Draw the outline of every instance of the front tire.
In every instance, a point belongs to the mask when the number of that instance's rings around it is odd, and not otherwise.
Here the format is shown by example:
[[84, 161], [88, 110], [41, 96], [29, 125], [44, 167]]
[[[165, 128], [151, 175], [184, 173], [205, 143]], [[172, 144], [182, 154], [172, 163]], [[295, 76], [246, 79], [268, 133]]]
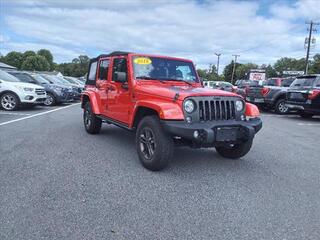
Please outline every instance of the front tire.
[[233, 145], [235, 146], [229, 147], [215, 147], [217, 152], [219, 153], [222, 157], [232, 159], [238, 159], [244, 156], [250, 151], [252, 144], [253, 140], [252, 139], [245, 142], [238, 144]]
[[55, 96], [53, 94], [49, 93], [47, 93], [47, 97], [45, 101], [44, 100], [44, 105], [47, 106], [53, 106], [57, 103], [56, 100]]
[[289, 112], [289, 108], [285, 105], [285, 99], [281, 99], [277, 101], [275, 106], [275, 110], [277, 114], [287, 114]]
[[7, 111], [12, 111], [17, 110], [20, 104], [20, 101], [18, 97], [14, 94], [10, 92], [6, 92], [8, 93], [5, 93], [1, 96], [0, 101], [1, 108]]
[[91, 107], [90, 102], [87, 102], [84, 107], [83, 119], [85, 128], [88, 133], [93, 134], [98, 134], [100, 131], [102, 123], [102, 120], [95, 115], [92, 111]]
[[173, 141], [172, 137], [165, 132], [162, 128], [158, 116], [147, 116], [142, 119], [139, 124], [136, 133], [136, 147], [139, 158], [143, 166], [148, 169], [152, 171], [158, 171], [164, 169], [169, 163], [172, 157], [173, 153]]

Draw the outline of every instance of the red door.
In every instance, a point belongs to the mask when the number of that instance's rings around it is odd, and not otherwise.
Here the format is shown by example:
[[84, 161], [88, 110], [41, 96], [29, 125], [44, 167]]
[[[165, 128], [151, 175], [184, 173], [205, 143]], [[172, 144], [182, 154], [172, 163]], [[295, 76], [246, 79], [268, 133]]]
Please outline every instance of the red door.
[[116, 81], [115, 76], [115, 72], [125, 72], [128, 79], [128, 72], [127, 59], [124, 57], [117, 57], [112, 59], [112, 68], [111, 75], [108, 81], [108, 87], [107, 85], [108, 90], [107, 103], [107, 116], [112, 119], [119, 122], [126, 124], [124, 125], [129, 125], [129, 118], [131, 107], [130, 94], [131, 90], [128, 82], [124, 83]]
[[100, 102], [99, 103], [101, 114], [105, 115], [107, 114], [107, 110], [108, 90], [108, 83], [107, 78], [108, 80], [109, 70], [110, 58], [104, 58], [99, 60], [98, 68], [97, 79], [96, 83], [99, 99], [96, 99]]

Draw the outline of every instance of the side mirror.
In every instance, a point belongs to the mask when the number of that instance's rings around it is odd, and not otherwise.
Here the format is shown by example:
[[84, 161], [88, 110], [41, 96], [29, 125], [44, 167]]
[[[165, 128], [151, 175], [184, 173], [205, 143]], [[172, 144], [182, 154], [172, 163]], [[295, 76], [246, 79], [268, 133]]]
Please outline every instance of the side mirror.
[[124, 72], [115, 72], [114, 75], [114, 80], [115, 82], [119, 82], [123, 83], [127, 82], [127, 74]]

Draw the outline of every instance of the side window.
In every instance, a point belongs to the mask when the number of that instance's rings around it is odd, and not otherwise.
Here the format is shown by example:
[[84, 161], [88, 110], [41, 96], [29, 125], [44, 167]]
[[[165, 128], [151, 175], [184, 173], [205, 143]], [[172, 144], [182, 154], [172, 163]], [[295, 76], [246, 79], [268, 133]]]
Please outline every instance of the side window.
[[115, 72], [125, 72], [127, 75], [127, 60], [124, 58], [117, 58], [113, 60], [112, 78], [113, 81], [115, 81]]
[[100, 60], [99, 69], [99, 77], [97, 77], [101, 80], [106, 80], [107, 78], [108, 71], [109, 67], [109, 60], [102, 60], [101, 62]]
[[315, 87], [320, 87], [320, 78], [319, 76], [315, 82]]
[[97, 61], [91, 63], [89, 71], [88, 76], [87, 84], [95, 84], [96, 76], [97, 65]]

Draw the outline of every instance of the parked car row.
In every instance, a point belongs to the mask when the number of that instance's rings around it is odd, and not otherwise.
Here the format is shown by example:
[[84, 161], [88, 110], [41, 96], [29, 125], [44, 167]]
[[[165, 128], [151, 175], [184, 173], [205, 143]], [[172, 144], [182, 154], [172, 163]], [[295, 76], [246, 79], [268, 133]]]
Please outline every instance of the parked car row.
[[243, 79], [238, 80], [235, 82], [235, 86], [228, 82], [218, 81], [204, 81], [203, 85], [208, 88], [218, 89], [239, 94], [248, 102], [252, 103], [265, 110], [273, 110], [279, 114], [286, 114], [291, 111], [296, 111], [303, 117], [311, 117], [315, 115], [320, 115], [320, 74], [315, 74], [313, 75], [306, 75], [297, 77], [275, 78], [270, 78], [264, 81], [255, 81]]
[[[273, 110], [279, 114], [287, 114], [288, 112], [293, 110], [303, 117], [310, 117], [320, 114], [320, 74], [313, 75], [308, 75], [296, 77], [280, 78], [271, 78], [261, 82], [255, 81], [239, 82], [245, 90], [245, 98], [247, 102], [253, 103], [266, 110]], [[239, 90], [240, 86], [238, 86]]]
[[40, 72], [32, 72], [11, 70], [7, 72], [0, 70], [0, 107], [4, 110], [11, 111], [23, 106], [34, 106], [39, 104], [43, 104], [47, 106], [51, 106], [80, 99], [80, 95], [84, 88], [84, 83], [76, 78], [68, 77], [61, 77]]

